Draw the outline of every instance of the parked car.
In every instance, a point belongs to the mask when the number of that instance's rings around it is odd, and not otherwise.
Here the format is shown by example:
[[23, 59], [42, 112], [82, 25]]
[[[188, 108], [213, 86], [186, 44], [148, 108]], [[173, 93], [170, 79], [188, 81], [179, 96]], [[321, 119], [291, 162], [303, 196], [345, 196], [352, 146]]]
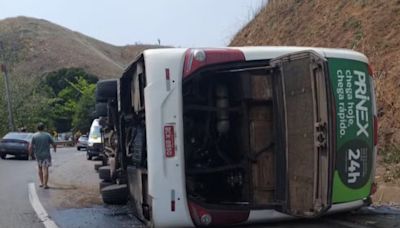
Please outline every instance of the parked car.
[[79, 150], [83, 149], [87, 150], [88, 142], [88, 137], [87, 135], [84, 135], [80, 136], [77, 142], [76, 146], [78, 151], [81, 151]]
[[22, 157], [26, 159], [30, 158], [29, 157], [29, 148], [32, 139], [33, 133], [21, 132], [10, 132], [3, 137], [0, 142], [0, 158], [5, 159], [7, 155], [13, 155], [17, 157]]
[[91, 160], [93, 156], [99, 156], [101, 151], [102, 151], [103, 147], [101, 132], [101, 127], [99, 123], [99, 119], [94, 119], [91, 126], [89, 134], [87, 150], [87, 160]]

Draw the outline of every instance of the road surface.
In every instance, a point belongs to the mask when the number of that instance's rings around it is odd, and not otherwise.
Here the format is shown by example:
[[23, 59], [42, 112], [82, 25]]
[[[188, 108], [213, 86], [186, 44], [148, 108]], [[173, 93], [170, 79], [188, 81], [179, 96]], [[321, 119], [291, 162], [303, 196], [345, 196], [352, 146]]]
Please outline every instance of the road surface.
[[44, 227], [30, 204], [28, 196], [28, 183], [35, 181], [35, 176], [32, 172], [36, 173], [34, 163], [30, 161], [27, 161], [10, 159], [8, 160], [0, 160], [0, 182], [1, 180], [0, 189], [0, 227], [25, 227], [40, 228]]
[[[38, 187], [36, 161], [30, 161], [14, 159], [10, 156], [5, 160], [0, 160], [0, 228], [23, 228], [27, 227], [38, 228], [45, 227], [45, 222], [53, 221], [56, 226], [68, 228], [103, 227], [144, 227], [134, 216], [132, 208], [128, 206], [104, 206], [101, 201], [98, 188], [99, 179], [93, 167], [98, 161], [86, 161], [85, 151], [78, 151], [74, 148], [59, 148], [56, 154], [52, 153], [53, 157], [53, 165], [50, 170], [50, 189], [43, 189]], [[265, 224], [259, 224], [247, 227], [303, 228], [325, 227], [338, 228], [381, 228], [400, 227], [400, 211], [387, 207], [379, 208], [366, 208], [356, 213], [331, 216], [313, 220], [298, 220], [281, 223]], [[29, 199], [30, 192], [29, 187], [30, 183], [34, 190], [38, 199], [48, 217], [36, 213]]]
[[99, 181], [98, 176], [94, 169], [94, 164], [100, 161], [87, 161], [85, 155], [85, 151], [78, 151], [74, 148], [58, 148], [58, 153], [52, 153], [53, 161], [53, 165], [50, 169], [50, 174], [49, 189], [43, 189], [38, 187], [38, 183], [36, 161], [29, 161], [16, 159], [9, 155], [6, 160], [0, 160], [0, 228], [41, 228], [45, 227], [43, 223], [35, 211], [29, 199], [29, 184], [32, 183], [38, 198], [48, 216], [44, 220], [48, 219], [54, 221], [57, 226], [63, 228], [108, 227], [144, 227], [133, 215], [131, 208], [128, 206], [104, 206], [99, 195], [98, 185]]

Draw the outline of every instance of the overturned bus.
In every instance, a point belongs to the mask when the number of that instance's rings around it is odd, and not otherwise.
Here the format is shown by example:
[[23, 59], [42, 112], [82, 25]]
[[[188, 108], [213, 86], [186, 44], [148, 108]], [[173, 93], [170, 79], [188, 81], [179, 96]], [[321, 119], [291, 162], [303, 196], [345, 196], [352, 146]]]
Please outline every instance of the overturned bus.
[[110, 130], [108, 134], [111, 150], [108, 165], [98, 169], [108, 173], [106, 183], [102, 182], [101, 193], [107, 203], [125, 203], [129, 195], [137, 210], [137, 216], [150, 226], [178, 227], [228, 225], [273, 221], [297, 217], [312, 218], [333, 212], [353, 210], [369, 203], [374, 189], [374, 174], [377, 139], [377, 119], [372, 74], [366, 56], [353, 50], [299, 47], [233, 47], [218, 49], [183, 49], [179, 48], [146, 50], [136, 58], [119, 79], [113, 82], [114, 86], [105, 86], [101, 80], [98, 84], [97, 100], [109, 109], [103, 115]]

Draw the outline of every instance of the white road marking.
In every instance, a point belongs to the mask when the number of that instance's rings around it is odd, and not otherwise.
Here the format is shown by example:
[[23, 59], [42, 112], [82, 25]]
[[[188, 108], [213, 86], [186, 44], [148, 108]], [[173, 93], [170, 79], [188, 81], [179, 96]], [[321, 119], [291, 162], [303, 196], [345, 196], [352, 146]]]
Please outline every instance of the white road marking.
[[42, 205], [40, 201], [36, 192], [35, 185], [34, 183], [29, 183], [28, 185], [29, 199], [32, 206], [41, 222], [43, 223], [46, 228], [58, 228], [58, 227], [54, 221], [50, 219], [50, 218], [46, 211]]

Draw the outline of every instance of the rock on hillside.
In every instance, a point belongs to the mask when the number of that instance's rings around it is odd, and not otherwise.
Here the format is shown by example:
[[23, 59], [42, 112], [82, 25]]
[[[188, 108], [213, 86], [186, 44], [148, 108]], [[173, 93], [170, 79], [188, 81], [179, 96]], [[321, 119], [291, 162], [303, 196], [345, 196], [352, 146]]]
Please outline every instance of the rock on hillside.
[[0, 40], [3, 45], [3, 54], [7, 62], [12, 66], [13, 74], [21, 76], [37, 76], [63, 68], [75, 67], [84, 69], [88, 72], [101, 78], [112, 78], [119, 77], [128, 63], [141, 51], [145, 49], [159, 46], [145, 45], [133, 45], [121, 47], [114, 46], [73, 31], [44, 20], [25, 17], [18, 17], [16, 18], [10, 18], [0, 21]]
[[349, 48], [362, 52], [368, 56], [374, 72], [378, 105], [380, 132], [380, 146], [387, 146], [394, 145], [400, 143], [400, 39], [400, 0], [355, 0], [351, 1], [343, 0], [306, 0], [302, 1], [294, 0], [269, 0], [268, 4], [256, 15], [255, 19], [242, 29], [233, 39], [230, 46], [280, 45], [316, 46], [340, 48]]

